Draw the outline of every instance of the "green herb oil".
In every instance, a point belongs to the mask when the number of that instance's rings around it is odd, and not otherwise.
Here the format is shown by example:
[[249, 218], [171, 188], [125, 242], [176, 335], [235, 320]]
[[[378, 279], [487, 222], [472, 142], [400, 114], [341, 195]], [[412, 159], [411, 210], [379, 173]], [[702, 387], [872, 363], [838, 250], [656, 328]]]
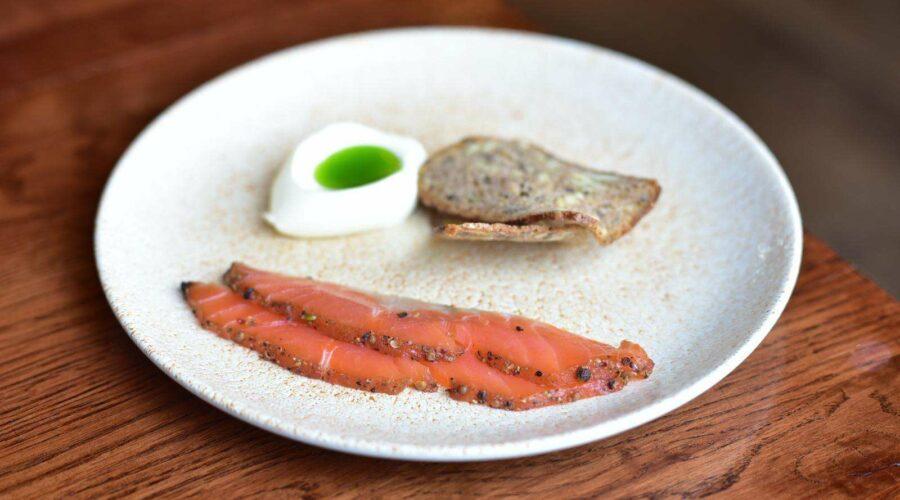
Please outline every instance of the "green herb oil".
[[401, 169], [401, 161], [398, 156], [386, 148], [370, 145], [360, 145], [351, 147], [335, 152], [317, 166], [314, 173], [314, 177], [319, 184], [330, 189], [343, 189], [357, 187], [377, 181], [395, 173]]

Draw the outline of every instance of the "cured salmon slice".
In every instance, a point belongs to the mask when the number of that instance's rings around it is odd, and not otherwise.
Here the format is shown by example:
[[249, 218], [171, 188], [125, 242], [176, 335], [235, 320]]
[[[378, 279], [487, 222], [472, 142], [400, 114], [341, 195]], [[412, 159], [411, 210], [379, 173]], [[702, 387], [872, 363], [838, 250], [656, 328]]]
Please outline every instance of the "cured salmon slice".
[[404, 356], [414, 360], [434, 361], [440, 359], [451, 361], [464, 352], [464, 347], [453, 340], [450, 331], [451, 309], [413, 300], [381, 296], [362, 292], [338, 285], [305, 278], [291, 277], [255, 269], [235, 262], [224, 275], [224, 282], [236, 292], [295, 321], [307, 324], [337, 339], [366, 346], [377, 351], [396, 356]]
[[[395, 311], [398, 304], [411, 313], [426, 312], [458, 341], [464, 341], [470, 348], [455, 356], [445, 355], [433, 361], [418, 362], [399, 354], [399, 349], [392, 347], [396, 355], [390, 356], [377, 352], [366, 339], [351, 343], [336, 339], [328, 330], [336, 324], [331, 317], [293, 320], [249, 298], [261, 299], [261, 292], [239, 293], [218, 284], [182, 283], [182, 293], [201, 325], [223, 337], [256, 351], [264, 358], [302, 375], [366, 391], [396, 394], [408, 387], [431, 392], [442, 386], [456, 400], [510, 410], [525, 410], [564, 403], [617, 391], [623, 388], [630, 378], [647, 376], [653, 365], [640, 346], [626, 341], [618, 349], [578, 337], [545, 324], [513, 316], [445, 308], [403, 299], [368, 296], [346, 289], [378, 304], [381, 309]], [[579, 368], [531, 373], [533, 366], [565, 367], [580, 361]], [[513, 365], [493, 351], [526, 361], [521, 365]], [[287, 301], [279, 310], [294, 307]], [[535, 357], [532, 352], [540, 349], [544, 355]]]
[[254, 269], [235, 262], [224, 276], [225, 283], [245, 297], [299, 322], [306, 322], [323, 333], [338, 339], [366, 346], [384, 353], [424, 361], [452, 361], [469, 350], [481, 361], [507, 374], [517, 376], [539, 385], [556, 388], [579, 386], [592, 382], [645, 378], [652, 372], [653, 362], [638, 344], [625, 341], [618, 348], [582, 337], [545, 323], [523, 317], [449, 307], [408, 299], [371, 294], [307, 278], [296, 278]]
[[615, 392], [623, 388], [627, 380], [610, 370], [590, 381], [563, 387], [550, 387], [532, 382], [521, 377], [504, 373], [483, 363], [472, 353], [466, 353], [453, 362], [440, 361], [427, 364], [434, 378], [441, 386], [446, 387], [449, 395], [454, 399], [476, 404], [482, 404], [495, 408], [518, 411], [565, 403], [589, 397]]
[[652, 372], [653, 362], [639, 345], [624, 340], [618, 348], [579, 336], [545, 323], [522, 317], [482, 311], [474, 311], [457, 316], [454, 326], [454, 337], [458, 342], [472, 346], [475, 356], [485, 363], [506, 373], [522, 377], [539, 384], [554, 387], [568, 387], [599, 380], [610, 381], [614, 379], [646, 378]]
[[256, 351], [264, 358], [272, 361], [283, 367], [307, 377], [319, 379], [347, 387], [388, 394], [397, 394], [409, 386], [424, 391], [435, 391], [437, 386], [428, 369], [421, 364], [402, 357], [387, 356], [361, 346], [339, 341], [320, 333], [308, 325], [296, 323], [253, 302], [246, 300], [240, 295], [221, 285], [189, 282], [182, 284], [182, 293], [202, 326], [225, 338]]
[[188, 303], [201, 325], [222, 337], [259, 352], [262, 357], [296, 373], [348, 387], [374, 392], [396, 394], [408, 387], [430, 392], [442, 385], [452, 399], [509, 410], [525, 410], [563, 403], [620, 390], [626, 384], [611, 370], [589, 382], [566, 387], [550, 388], [498, 370], [482, 362], [473, 353], [465, 353], [451, 362], [445, 361], [420, 363], [401, 357], [387, 356], [364, 347], [336, 340], [319, 333], [309, 326], [295, 323], [252, 302], [223, 286], [203, 283], [183, 283], [182, 289]]

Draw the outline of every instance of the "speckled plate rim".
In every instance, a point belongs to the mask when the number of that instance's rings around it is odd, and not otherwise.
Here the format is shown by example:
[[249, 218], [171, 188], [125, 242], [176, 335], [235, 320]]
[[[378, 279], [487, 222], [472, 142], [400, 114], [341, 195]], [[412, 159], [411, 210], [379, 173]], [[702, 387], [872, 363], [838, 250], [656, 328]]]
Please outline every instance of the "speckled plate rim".
[[[802, 253], [802, 225], [799, 208], [789, 180], [777, 160], [760, 138], [732, 112], [714, 99], [688, 83], [647, 63], [623, 54], [590, 44], [556, 36], [501, 29], [465, 27], [418, 27], [369, 31], [329, 38], [284, 49], [236, 67], [201, 85], [179, 99], [156, 118], [137, 136], [112, 170], [101, 197], [95, 222], [94, 247], [96, 263], [103, 290], [117, 319], [141, 351], [159, 368], [183, 387], [206, 402], [239, 419], [283, 437], [323, 448], [371, 457], [406, 460], [448, 462], [495, 460], [529, 456], [566, 449], [609, 437], [642, 425], [664, 415], [685, 404], [709, 389], [729, 374], [754, 351], [773, 327], [783, 311], [794, 288], [799, 272]], [[742, 140], [751, 145], [763, 164], [778, 181], [778, 193], [788, 208], [790, 241], [784, 248], [789, 254], [789, 268], [781, 277], [779, 291], [771, 300], [766, 315], [759, 318], [757, 326], [745, 342], [717, 367], [686, 388], [632, 413], [592, 426], [548, 436], [475, 446], [437, 447], [347, 439], [339, 435], [325, 435], [312, 429], [287, 428], [276, 425], [276, 417], [231, 401], [226, 404], [213, 398], [216, 391], [175, 367], [167, 368], [163, 357], [138, 341], [129, 323], [120, 312], [110, 291], [102, 250], [97, 243], [99, 234], [104, 230], [101, 223], [108, 193], [116, 183], [117, 176], [139, 142], [168, 115], [186, 101], [239, 72], [249, 71], [265, 62], [308, 47], [336, 43], [358, 43], [372, 37], [387, 37], [397, 34], [415, 34], [438, 35], [442, 33], [471, 32], [505, 37], [538, 40], [548, 44], [562, 44], [599, 52], [610, 58], [660, 80], [719, 119]]]

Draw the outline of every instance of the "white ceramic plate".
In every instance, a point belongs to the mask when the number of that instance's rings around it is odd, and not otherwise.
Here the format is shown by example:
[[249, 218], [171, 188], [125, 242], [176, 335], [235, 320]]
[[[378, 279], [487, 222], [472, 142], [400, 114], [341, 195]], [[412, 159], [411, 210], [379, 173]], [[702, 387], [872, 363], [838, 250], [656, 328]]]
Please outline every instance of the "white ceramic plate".
[[[763, 143], [740, 120], [710, 98], [660, 70], [616, 53], [572, 41], [525, 33], [470, 29], [406, 29], [347, 36], [285, 50], [234, 70], [193, 91], [158, 118], [138, 137], [113, 171], [100, 204], [95, 237], [97, 264], [108, 301], [133, 341], [173, 379], [215, 406], [254, 425], [306, 443], [370, 456], [441, 461], [497, 459], [557, 450], [603, 438], [655, 419], [702, 393], [734, 369], [760, 343], [781, 313], [796, 280], [801, 252], [801, 224], [794, 196], [783, 172]], [[626, 337], [643, 345], [658, 365], [651, 378], [610, 396], [526, 412], [508, 412], [455, 402], [445, 395], [409, 391], [397, 397], [364, 393], [297, 376], [199, 328], [177, 291], [182, 279], [216, 280], [232, 260], [430, 301], [526, 314], [613, 344]], [[420, 139], [429, 151], [472, 133], [531, 139], [567, 159], [625, 173], [657, 178], [664, 188], [658, 205], [631, 233], [607, 248], [591, 243], [566, 246], [444, 242], [431, 239], [428, 218], [419, 212], [397, 228], [349, 237], [306, 241], [281, 238], [261, 221], [270, 182], [280, 162], [304, 135], [333, 121], [353, 120]]]

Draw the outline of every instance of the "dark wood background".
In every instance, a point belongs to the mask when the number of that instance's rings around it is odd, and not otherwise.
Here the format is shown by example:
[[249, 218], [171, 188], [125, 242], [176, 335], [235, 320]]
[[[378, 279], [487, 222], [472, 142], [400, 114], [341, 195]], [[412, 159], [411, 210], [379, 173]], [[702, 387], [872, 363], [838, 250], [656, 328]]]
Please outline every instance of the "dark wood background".
[[189, 394], [152, 365], [127, 338], [106, 305], [93, 263], [92, 230], [99, 193], [112, 166], [136, 134], [166, 106], [198, 84], [235, 65], [278, 48], [349, 31], [412, 24], [475, 24], [527, 29], [544, 28], [509, 4], [492, 0], [388, 1], [201, 0], [188, 2], [140, 0], [0, 2], [0, 277], [0, 468], [0, 497], [79, 496], [168, 496], [215, 492], [227, 496], [250, 494], [314, 498], [326, 496], [597, 496], [698, 496], [721, 493], [739, 496], [898, 496], [900, 488], [900, 304], [857, 272], [816, 237], [807, 236], [800, 281], [782, 319], [756, 353], [716, 387], [677, 411], [628, 433], [578, 448], [537, 457], [491, 463], [427, 464], [368, 459], [317, 449], [274, 436], [228, 416]]
[[675, 74], [706, 91], [732, 109], [760, 135], [783, 165], [797, 194], [806, 228], [817, 234], [897, 297], [900, 292], [900, 113], [900, 0], [555, 0], [509, 0], [546, 31], [582, 39], [638, 57]]

